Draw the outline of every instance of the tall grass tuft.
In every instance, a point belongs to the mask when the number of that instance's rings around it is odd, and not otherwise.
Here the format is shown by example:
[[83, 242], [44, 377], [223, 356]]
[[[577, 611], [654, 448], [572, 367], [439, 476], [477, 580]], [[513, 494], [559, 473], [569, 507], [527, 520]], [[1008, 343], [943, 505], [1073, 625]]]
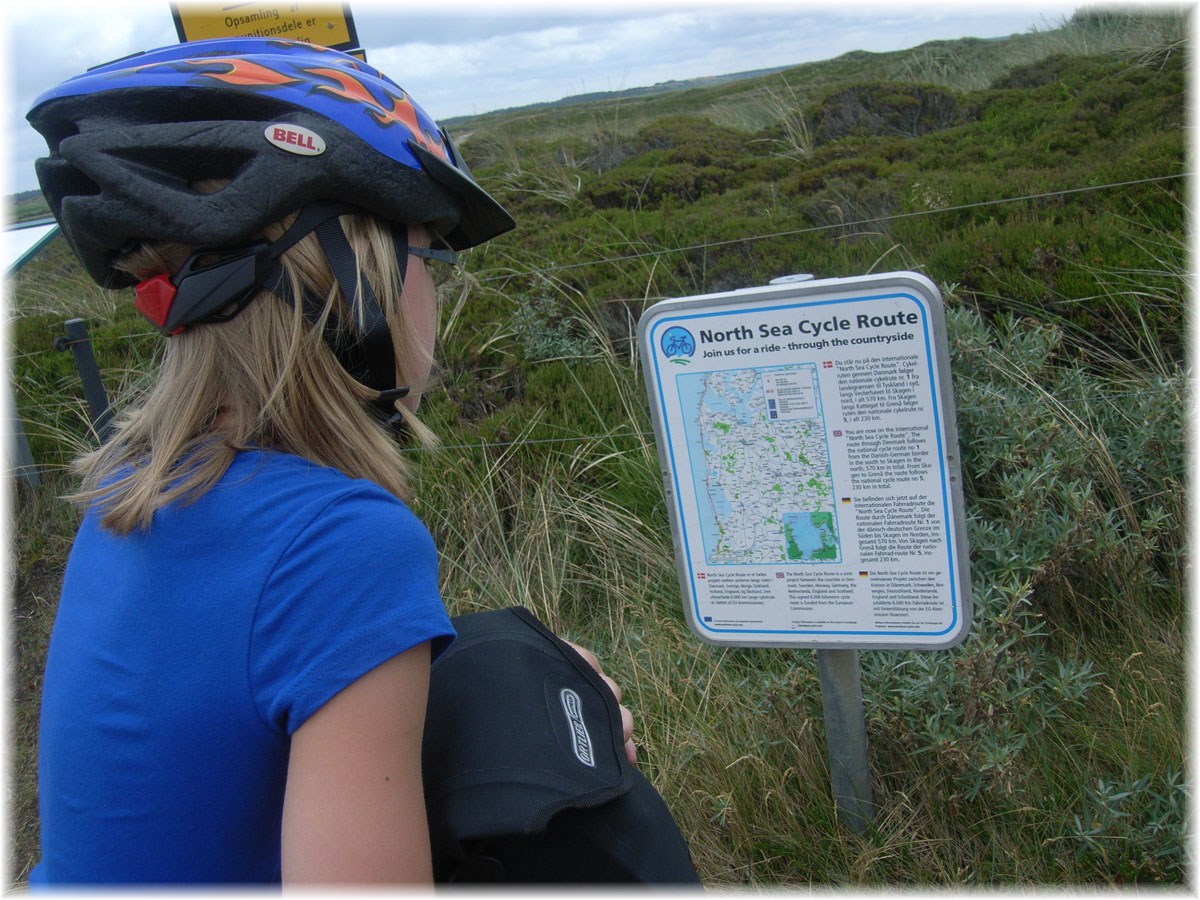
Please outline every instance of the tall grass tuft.
[[786, 79], [780, 78], [778, 85], [770, 84], [762, 88], [762, 105], [768, 112], [770, 119], [781, 133], [780, 137], [764, 138], [773, 148], [773, 152], [786, 159], [799, 160], [810, 154], [814, 146], [814, 140], [810, 119], [802, 99]]

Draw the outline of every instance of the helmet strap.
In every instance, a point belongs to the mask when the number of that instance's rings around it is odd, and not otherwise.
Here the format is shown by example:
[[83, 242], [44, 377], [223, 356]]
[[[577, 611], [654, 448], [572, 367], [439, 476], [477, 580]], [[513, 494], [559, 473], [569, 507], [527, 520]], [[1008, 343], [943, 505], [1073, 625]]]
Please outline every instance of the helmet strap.
[[[387, 318], [367, 280], [361, 276], [355, 255], [339, 222], [334, 218], [322, 222], [316, 229], [317, 236], [347, 306], [344, 312], [357, 317], [358, 335], [346, 327], [336, 327], [331, 345], [340, 362], [355, 379], [378, 391], [395, 389], [395, 359], [391, 333]], [[327, 342], [331, 336], [327, 327], [325, 334]]]
[[[264, 288], [287, 302], [297, 305], [310, 325], [322, 328], [322, 337], [345, 370], [361, 384], [380, 393], [371, 403], [395, 419], [395, 401], [409, 394], [409, 388], [396, 386], [396, 361], [388, 319], [367, 280], [362, 276], [358, 261], [338, 217], [360, 211], [345, 203], [319, 202], [303, 208], [279, 239], [273, 242], [260, 241], [239, 250], [201, 250], [194, 253], [172, 277], [160, 276], [141, 282], [135, 290], [138, 308], [163, 334], [176, 334], [193, 324], [228, 321], [242, 311]], [[283, 254], [309, 233], [315, 233], [346, 305], [339, 315], [326, 315], [326, 301], [305, 288], [295, 298], [280, 261]], [[402, 225], [391, 228], [402, 282], [408, 254], [407, 231]], [[200, 261], [213, 254], [221, 256], [216, 262], [205, 265]]]
[[[300, 300], [301, 312], [312, 325], [322, 325], [322, 336], [342, 366], [357, 381], [381, 394], [371, 403], [380, 410], [394, 414], [388, 423], [400, 416], [394, 413], [395, 401], [409, 394], [409, 388], [396, 386], [396, 361], [388, 319], [367, 280], [361, 275], [355, 254], [337, 216], [358, 211], [343, 204], [317, 203], [303, 209], [287, 232], [271, 246], [273, 251], [280, 248], [276, 258], [310, 231], [315, 233], [346, 304], [345, 315], [358, 315], [357, 331], [332, 316], [324, 316], [324, 302], [305, 289]], [[266, 288], [285, 299], [290, 299], [281, 267], [277, 260]], [[405, 266], [407, 258], [407, 234], [402, 225], [393, 228], [393, 241], [404, 247], [404, 254], [398, 257], [398, 265]]]

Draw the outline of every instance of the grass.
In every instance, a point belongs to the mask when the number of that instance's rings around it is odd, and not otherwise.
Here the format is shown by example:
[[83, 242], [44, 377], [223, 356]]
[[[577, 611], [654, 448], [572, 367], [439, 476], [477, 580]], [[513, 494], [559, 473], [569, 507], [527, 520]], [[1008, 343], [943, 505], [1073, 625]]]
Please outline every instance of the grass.
[[18, 511], [12, 553], [16, 566], [10, 621], [14, 639], [11, 645], [10, 667], [13, 696], [8, 718], [11, 736], [8, 773], [10, 790], [8, 868], [9, 883], [23, 883], [37, 858], [39, 833], [37, 810], [37, 733], [42, 672], [62, 576], [63, 565], [78, 519], [69, 504], [57, 498], [67, 485], [61, 476], [50, 475], [35, 492], [23, 484], [14, 485]]
[[[1061, 195], [1056, 191], [1184, 173], [1181, 16], [1110, 17], [1081, 14], [1061, 27], [996, 42], [944, 42], [913, 54], [861, 54], [705, 90], [471, 119], [472, 169], [516, 211], [522, 231], [471, 253], [467, 269], [443, 287], [442, 385], [422, 410], [446, 448], [415, 453], [420, 513], [441, 546], [443, 593], [453, 613], [519, 603], [601, 657], [636, 713], [642, 766], [673, 809], [708, 886], [1016, 887], [1186, 884], [1185, 816], [1186, 413], [1187, 220], [1182, 179]], [[659, 298], [757, 284], [789, 271], [841, 276], [891, 268], [919, 269], [941, 284], [946, 300], [972, 556], [976, 619], [968, 640], [950, 652], [876, 651], [861, 654], [876, 820], [862, 837], [838, 828], [832, 801], [815, 654], [802, 650], [710, 649], [685, 628], [664, 498], [632, 328], [642, 310]], [[36, 711], [41, 661], [75, 513], [61, 500], [68, 458], [91, 440], [68, 356], [50, 348], [64, 317], [87, 317], [107, 385], [135, 387], [153, 365], [156, 344], [124, 304], [90, 287], [58, 243], [13, 284], [14, 392], [46, 483], [16, 496], [11, 881], [19, 885], [36, 854]], [[817, 132], [815, 121], [861, 122], [867, 113], [909, 133]]]
[[[575, 447], [538, 451], [523, 443], [423, 459], [422, 509], [444, 549], [446, 600], [456, 612], [518, 602], [602, 654], [638, 713], [644, 767], [676, 811], [708, 884], [1036, 884], [1179, 875], [1156, 870], [1144, 860], [1092, 859], [1098, 870], [1081, 868], [1074, 817], [1083, 813], [1081, 788], [1101, 772], [1151, 772], [1182, 757], [1179, 615], [1124, 623], [1119, 634], [1076, 639], [1070, 621], [1047, 631], [1031, 579], [1045, 578], [1052, 560], [1026, 542], [1027, 558], [1007, 576], [1020, 580], [996, 602], [982, 603], [985, 620], [962, 651], [945, 655], [938, 690], [928, 696], [927, 654], [876, 653], [864, 666], [879, 819], [869, 836], [857, 839], [834, 826], [815, 669], [811, 653], [698, 648], [683, 629], [669, 541], [658, 515], [630, 514], [658, 494], [653, 453], [644, 434], [631, 435], [597, 419]], [[984, 696], [997, 710], [973, 714], [1010, 741], [1029, 735], [1012, 754], [967, 745], [972, 729], [947, 721], [948, 745], [928, 720], [973, 696]], [[1045, 695], [1010, 698], [1009, 667], [1024, 654], [1023, 679], [1036, 679]], [[1087, 432], [1076, 436], [1094, 446], [1085, 461], [1102, 473], [1111, 467], [1105, 445]], [[638, 389], [627, 377], [613, 387], [627, 392], [632, 405]], [[1024, 384], [1024, 369], [1014, 369], [1005, 377]], [[996, 416], [992, 406], [964, 416]], [[973, 780], [975, 769], [990, 773], [983, 783]], [[1117, 567], [1126, 572], [1133, 560], [1123, 555]], [[1010, 514], [1001, 506], [984, 520]]]

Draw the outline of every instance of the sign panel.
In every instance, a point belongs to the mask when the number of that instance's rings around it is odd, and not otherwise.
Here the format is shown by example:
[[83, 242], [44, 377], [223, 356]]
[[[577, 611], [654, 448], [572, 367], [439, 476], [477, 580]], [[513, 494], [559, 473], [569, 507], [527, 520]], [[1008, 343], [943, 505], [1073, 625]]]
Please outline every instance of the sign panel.
[[233, 37], [273, 37], [308, 42], [335, 49], [346, 51], [358, 48], [358, 40], [348, 6], [341, 3], [317, 0], [295, 0], [279, 3], [238, 0], [214, 0], [210, 2], [183, 1], [172, 3], [172, 10], [180, 42]]
[[689, 626], [704, 640], [717, 645], [834, 648], [945, 648], [962, 640], [970, 626], [971, 600], [955, 419], [942, 301], [936, 286], [916, 273], [893, 273], [858, 278], [773, 284], [767, 287], [662, 301], [646, 311], [639, 322], [639, 338]]

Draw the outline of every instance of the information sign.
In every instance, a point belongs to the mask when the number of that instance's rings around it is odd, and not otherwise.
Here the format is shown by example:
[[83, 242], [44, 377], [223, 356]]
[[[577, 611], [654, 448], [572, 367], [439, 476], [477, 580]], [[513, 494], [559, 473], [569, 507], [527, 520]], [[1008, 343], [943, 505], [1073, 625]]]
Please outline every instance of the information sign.
[[716, 645], [830, 648], [946, 648], [959, 642], [970, 628], [971, 600], [955, 418], [942, 299], [935, 285], [917, 273], [892, 273], [858, 278], [777, 283], [765, 287], [663, 301], [648, 309], [639, 321], [639, 338], [689, 626], [704, 640]]
[[330, 48], [346, 51], [358, 49], [358, 39], [348, 5], [327, 0], [295, 0], [279, 3], [238, 0], [184, 0], [172, 4], [172, 10], [180, 42], [217, 38], [242, 37], [274, 37], [307, 42]]

